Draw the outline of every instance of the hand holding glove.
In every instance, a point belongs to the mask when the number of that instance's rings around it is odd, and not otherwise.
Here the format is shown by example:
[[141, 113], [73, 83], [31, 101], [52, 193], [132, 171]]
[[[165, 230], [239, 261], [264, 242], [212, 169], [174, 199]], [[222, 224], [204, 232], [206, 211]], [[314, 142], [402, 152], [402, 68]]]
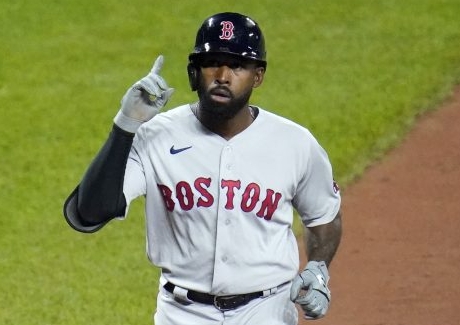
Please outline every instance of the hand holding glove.
[[325, 262], [309, 261], [305, 268], [293, 281], [291, 288], [290, 297], [291, 301], [299, 304], [303, 310], [307, 319], [315, 319], [323, 317], [326, 313], [328, 309], [331, 297], [330, 291], [328, 287], [329, 276], [327, 267]]
[[131, 133], [135, 133], [141, 124], [151, 119], [164, 107], [175, 89], [169, 88], [166, 82], [159, 74], [164, 60], [161, 54], [156, 60], [149, 74], [137, 82], [131, 87], [127, 91], [121, 101], [121, 107], [113, 122], [119, 127], [124, 130]]

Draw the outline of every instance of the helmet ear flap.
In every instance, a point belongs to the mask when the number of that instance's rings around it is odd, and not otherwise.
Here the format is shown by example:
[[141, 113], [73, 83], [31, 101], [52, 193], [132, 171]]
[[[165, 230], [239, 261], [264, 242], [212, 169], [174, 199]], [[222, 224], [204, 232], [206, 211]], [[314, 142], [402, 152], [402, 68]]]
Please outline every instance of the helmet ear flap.
[[189, 79], [189, 83], [192, 91], [196, 91], [198, 87], [198, 72], [197, 68], [193, 63], [189, 63], [187, 66], [187, 70]]

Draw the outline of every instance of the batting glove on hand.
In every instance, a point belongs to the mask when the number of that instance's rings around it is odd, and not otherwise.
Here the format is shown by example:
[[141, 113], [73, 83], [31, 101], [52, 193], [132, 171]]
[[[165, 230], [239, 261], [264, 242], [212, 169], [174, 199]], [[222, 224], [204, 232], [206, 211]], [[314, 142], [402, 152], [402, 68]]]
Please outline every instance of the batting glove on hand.
[[301, 306], [305, 314], [305, 319], [317, 319], [323, 317], [326, 313], [328, 309], [331, 297], [330, 291], [328, 287], [329, 276], [327, 267], [325, 262], [309, 261], [305, 268], [293, 281], [290, 293], [290, 299]]
[[114, 119], [115, 124], [124, 130], [131, 133], [135, 133], [141, 124], [151, 119], [164, 107], [175, 89], [169, 88], [166, 82], [159, 74], [164, 60], [161, 54], [156, 60], [149, 74], [137, 82], [131, 87], [127, 91], [121, 101], [121, 107]]

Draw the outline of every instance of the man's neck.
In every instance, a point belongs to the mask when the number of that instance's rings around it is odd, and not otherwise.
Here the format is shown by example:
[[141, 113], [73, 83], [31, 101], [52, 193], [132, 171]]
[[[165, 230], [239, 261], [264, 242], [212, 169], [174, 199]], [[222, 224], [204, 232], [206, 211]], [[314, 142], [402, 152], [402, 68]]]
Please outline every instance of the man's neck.
[[255, 117], [253, 111], [251, 107], [247, 106], [240, 110], [233, 118], [226, 120], [218, 120], [214, 117], [205, 111], [200, 109], [199, 105], [197, 105], [197, 109], [194, 112], [198, 120], [209, 130], [227, 140], [229, 140], [247, 128], [253, 122]]

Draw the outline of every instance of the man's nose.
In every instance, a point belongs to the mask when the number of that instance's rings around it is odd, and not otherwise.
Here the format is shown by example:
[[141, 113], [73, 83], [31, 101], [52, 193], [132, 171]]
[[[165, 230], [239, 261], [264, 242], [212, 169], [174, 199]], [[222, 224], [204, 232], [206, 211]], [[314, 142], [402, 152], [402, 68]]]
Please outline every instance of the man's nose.
[[221, 66], [220, 65], [216, 71], [215, 76], [216, 83], [217, 82], [221, 84], [228, 83], [229, 83], [231, 78], [232, 71], [228, 66], [224, 65]]

